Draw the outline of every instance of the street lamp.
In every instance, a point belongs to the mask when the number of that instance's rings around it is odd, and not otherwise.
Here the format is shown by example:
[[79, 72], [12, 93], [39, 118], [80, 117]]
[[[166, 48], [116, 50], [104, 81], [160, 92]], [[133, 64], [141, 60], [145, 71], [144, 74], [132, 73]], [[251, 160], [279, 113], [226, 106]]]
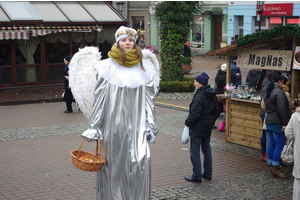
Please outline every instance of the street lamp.
[[120, 13], [122, 13], [124, 2], [122, 1], [118, 1], [117, 3], [116, 1], [117, 9]]
[[264, 1], [257, 1], [257, 11], [258, 15], [257, 16], [257, 20], [259, 23], [259, 31], [261, 31], [261, 15], [263, 12]]

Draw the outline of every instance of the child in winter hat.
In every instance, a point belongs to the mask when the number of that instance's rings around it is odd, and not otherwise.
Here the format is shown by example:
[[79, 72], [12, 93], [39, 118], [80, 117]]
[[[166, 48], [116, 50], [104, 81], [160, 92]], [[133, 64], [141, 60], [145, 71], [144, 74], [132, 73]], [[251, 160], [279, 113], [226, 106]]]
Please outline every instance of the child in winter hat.
[[226, 71], [227, 64], [225, 63], [221, 65], [221, 69], [223, 72], [227, 72]]
[[70, 62], [71, 60], [71, 56], [67, 55], [66, 55], [64, 59], [65, 61]]

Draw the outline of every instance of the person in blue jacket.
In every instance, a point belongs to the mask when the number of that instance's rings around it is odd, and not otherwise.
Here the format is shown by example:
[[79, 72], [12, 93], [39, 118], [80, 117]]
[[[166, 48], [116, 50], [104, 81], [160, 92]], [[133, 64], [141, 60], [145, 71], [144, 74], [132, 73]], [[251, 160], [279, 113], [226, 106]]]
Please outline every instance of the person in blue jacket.
[[238, 57], [235, 56], [231, 57], [231, 82], [233, 85], [233, 86], [237, 87], [237, 86], [242, 84], [242, 81], [241, 72], [240, 68], [236, 66], [237, 58]]
[[[212, 155], [210, 143], [211, 134], [212, 130], [212, 126], [214, 122], [214, 117], [217, 111], [217, 103], [216, 92], [211, 87], [208, 83], [209, 76], [204, 72], [199, 75], [195, 77], [194, 85], [196, 90], [195, 94], [189, 108], [189, 115], [185, 121], [185, 125], [189, 127], [190, 145], [190, 156], [191, 162], [193, 166], [193, 171], [192, 176], [185, 176], [184, 178], [188, 181], [201, 183], [203, 178], [211, 181], [212, 173]], [[203, 169], [203, 175], [202, 172], [201, 161], [200, 156], [200, 146], [204, 156]]]

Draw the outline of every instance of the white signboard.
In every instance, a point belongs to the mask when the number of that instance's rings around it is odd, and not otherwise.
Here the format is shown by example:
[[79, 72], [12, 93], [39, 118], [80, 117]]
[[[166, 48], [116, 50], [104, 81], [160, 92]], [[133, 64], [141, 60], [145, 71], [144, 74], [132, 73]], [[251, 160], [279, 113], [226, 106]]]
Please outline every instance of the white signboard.
[[276, 70], [289, 71], [291, 68], [292, 55], [292, 51], [290, 50], [250, 50], [246, 51], [242, 51], [238, 54], [237, 67], [253, 69], [261, 69]]
[[297, 46], [295, 50], [294, 59], [293, 65], [293, 69], [300, 69], [300, 46]]

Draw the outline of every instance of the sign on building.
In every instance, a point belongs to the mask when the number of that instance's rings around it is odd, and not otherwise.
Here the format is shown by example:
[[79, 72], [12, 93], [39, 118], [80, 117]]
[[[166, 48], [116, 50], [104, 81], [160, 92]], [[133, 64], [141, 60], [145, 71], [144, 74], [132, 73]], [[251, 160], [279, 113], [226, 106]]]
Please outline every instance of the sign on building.
[[294, 56], [293, 69], [300, 69], [300, 46], [296, 46], [295, 52]]
[[259, 69], [278, 70], [289, 71], [291, 68], [292, 58], [293, 54], [291, 50], [251, 50], [247, 51], [242, 51], [238, 54], [237, 67], [253, 69]]

